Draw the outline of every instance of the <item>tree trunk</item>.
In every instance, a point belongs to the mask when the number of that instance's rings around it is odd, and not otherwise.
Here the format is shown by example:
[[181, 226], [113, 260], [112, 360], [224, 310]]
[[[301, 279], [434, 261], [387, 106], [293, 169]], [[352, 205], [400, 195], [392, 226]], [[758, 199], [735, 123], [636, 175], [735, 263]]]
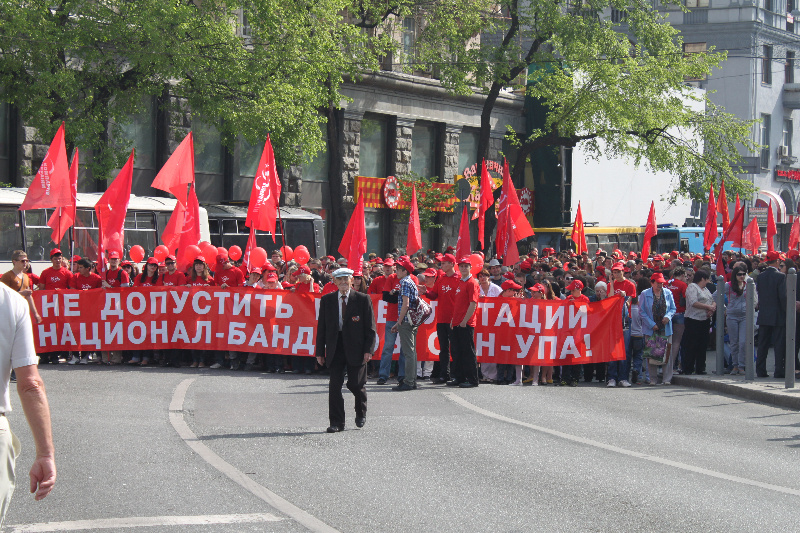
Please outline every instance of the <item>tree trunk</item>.
[[340, 140], [342, 133], [343, 123], [340, 112], [331, 102], [325, 111], [327, 122], [327, 143], [329, 162], [329, 172], [328, 176], [330, 200], [330, 211], [327, 215], [326, 223], [330, 225], [331, 242], [327, 242], [327, 255], [337, 250], [344, 234], [345, 228], [345, 221], [343, 217], [344, 209], [344, 189], [342, 179], [342, 146]]

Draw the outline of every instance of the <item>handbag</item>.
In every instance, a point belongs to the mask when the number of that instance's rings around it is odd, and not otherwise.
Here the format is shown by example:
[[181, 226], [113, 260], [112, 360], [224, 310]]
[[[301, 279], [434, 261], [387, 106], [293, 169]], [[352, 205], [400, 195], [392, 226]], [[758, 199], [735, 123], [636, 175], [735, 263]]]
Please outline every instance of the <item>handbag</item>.
[[671, 346], [668, 342], [667, 336], [654, 333], [654, 334], [646, 338], [643, 353], [643, 357], [649, 359], [651, 364], [662, 365], [669, 359]]
[[431, 306], [421, 298], [418, 298], [417, 304], [414, 308], [407, 311], [406, 317], [412, 326], [418, 327], [419, 326], [428, 319], [432, 312]]

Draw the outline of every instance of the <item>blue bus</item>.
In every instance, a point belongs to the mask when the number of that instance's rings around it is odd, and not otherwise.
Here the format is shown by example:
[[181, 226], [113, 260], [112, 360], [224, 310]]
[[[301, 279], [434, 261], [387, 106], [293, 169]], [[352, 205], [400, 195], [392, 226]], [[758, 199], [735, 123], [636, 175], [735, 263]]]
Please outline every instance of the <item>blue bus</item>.
[[[681, 252], [686, 252], [694, 254], [704, 254], [703, 244], [705, 228], [700, 226], [696, 227], [679, 227], [669, 224], [658, 227], [656, 236], [651, 239], [651, 249], [656, 253], [663, 254], [667, 254], [674, 250]], [[729, 250], [733, 249], [730, 242], [726, 242], [722, 250]], [[722, 227], [718, 227], [718, 233], [721, 237], [723, 231]]]

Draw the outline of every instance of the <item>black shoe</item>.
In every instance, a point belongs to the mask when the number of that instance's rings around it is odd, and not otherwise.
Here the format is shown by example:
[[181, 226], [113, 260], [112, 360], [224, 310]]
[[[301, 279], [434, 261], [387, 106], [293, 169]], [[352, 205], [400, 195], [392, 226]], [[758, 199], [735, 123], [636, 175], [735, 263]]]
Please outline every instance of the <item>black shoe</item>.
[[366, 416], [362, 416], [364, 417], [358, 417], [355, 419], [355, 423], [358, 428], [363, 428], [363, 427], [365, 424], [366, 420]]
[[332, 433], [341, 432], [345, 430], [344, 425], [340, 426], [331, 426], [326, 429], [327, 433]]
[[458, 385], [461, 388], [471, 388], [478, 387], [478, 384], [476, 384], [469, 382], [464, 382]]
[[417, 387], [412, 387], [404, 382], [392, 388], [393, 391], [410, 391], [415, 389]]
[[381, 378], [377, 380], [377, 385], [385, 385], [387, 381], [386, 379], [382, 378]]
[[433, 384], [446, 384], [447, 382], [447, 380], [442, 378], [435, 378], [431, 380], [432, 385]]
[[447, 382], [446, 381], [446, 386], [450, 386], [453, 387], [458, 386], [461, 384], [456, 380], [455, 379]]
[[573, 387], [577, 387], [578, 385], [578, 380], [572, 380], [569, 384], [569, 386]]

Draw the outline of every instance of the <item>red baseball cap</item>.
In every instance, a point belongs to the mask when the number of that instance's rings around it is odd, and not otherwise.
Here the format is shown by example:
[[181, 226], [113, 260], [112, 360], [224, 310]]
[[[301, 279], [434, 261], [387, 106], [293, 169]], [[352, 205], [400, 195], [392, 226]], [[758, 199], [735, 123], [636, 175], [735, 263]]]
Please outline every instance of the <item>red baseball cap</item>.
[[250, 270], [250, 274], [254, 273], [258, 274], [262, 274], [262, 269], [258, 267], [252, 267]]
[[63, 255], [61, 250], [57, 248], [55, 248], [50, 251], [50, 255], [51, 259], [54, 255], [62, 254]]
[[302, 274], [310, 274], [310, 272], [311, 272], [309, 267], [305, 265], [303, 265], [299, 267], [298, 272]]
[[381, 265], [385, 264], [382, 258], [378, 257], [379, 258], [376, 258], [374, 262], [377, 264]]
[[153, 264], [157, 265], [159, 264], [157, 259], [154, 257], [149, 257], [146, 262], [146, 264]]
[[205, 263], [206, 261], [204, 256], [203, 255], [199, 255], [195, 257], [194, 262], [200, 262]]
[[441, 256], [440, 262], [449, 262], [455, 264], [457, 263], [455, 256], [452, 254], [448, 253]]
[[270, 272], [266, 274], [265, 280], [268, 281], [277, 281], [278, 279], [278, 277], [276, 273], [274, 272]]
[[[109, 253], [109, 259], [119, 259], [120, 257], [120, 253], [117, 251], [112, 251], [110, 252]], [[73, 259], [74, 261], [74, 256]]]
[[502, 283], [501, 288], [504, 290], [512, 289], [514, 290], [518, 290], [522, 288], [522, 286], [518, 284], [513, 280], [507, 280]]
[[776, 251], [768, 251], [766, 257], [767, 262], [772, 262], [780, 260], [780, 253]]
[[427, 277], [433, 277], [437, 275], [437, 271], [436, 270], [432, 268], [429, 268], [425, 270], [423, 274]]
[[383, 263], [384, 266], [395, 266], [396, 263], [395, 262], [392, 258], [387, 258]]
[[514, 280], [515, 278], [514, 272], [510, 271], [505, 273], [501, 276], [504, 277], [506, 279]]
[[401, 257], [401, 258], [397, 260], [396, 265], [397, 263], [397, 266], [401, 267], [409, 273], [413, 273], [415, 269], [413, 265], [410, 260], [406, 257]]
[[324, 257], [330, 261], [334, 261], [334, 262], [336, 261], [335, 257], [334, 257], [330, 255]]
[[617, 262], [612, 266], [611, 270], [620, 270], [624, 271], [625, 267], [623, 263], [621, 262]]
[[269, 261], [266, 261], [264, 265], [262, 267], [263, 270], [272, 271], [277, 271], [277, 270], [273, 264]]
[[574, 279], [566, 288], [566, 290], [570, 291], [577, 290], [583, 290], [584, 286], [582, 282], [580, 280]]
[[458, 262], [459, 266], [461, 264], [467, 263], [465, 264], [471, 264], [470, 256], [466, 256], [466, 255], [460, 258]]
[[545, 287], [542, 284], [538, 283], [534, 285], [529, 289], [533, 292], [541, 292], [543, 295], [546, 291]]
[[652, 275], [651, 276], [650, 280], [651, 282], [655, 282], [666, 283], [667, 281], [661, 272], [657, 272]]
[[176, 257], [173, 255], [169, 255], [167, 256], [166, 256], [165, 260], [169, 260], [176, 261]]

